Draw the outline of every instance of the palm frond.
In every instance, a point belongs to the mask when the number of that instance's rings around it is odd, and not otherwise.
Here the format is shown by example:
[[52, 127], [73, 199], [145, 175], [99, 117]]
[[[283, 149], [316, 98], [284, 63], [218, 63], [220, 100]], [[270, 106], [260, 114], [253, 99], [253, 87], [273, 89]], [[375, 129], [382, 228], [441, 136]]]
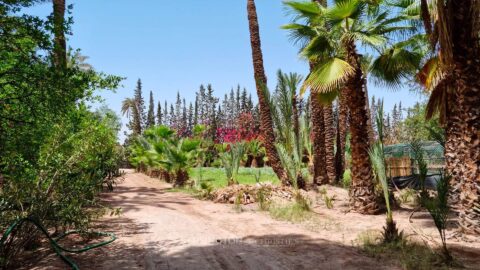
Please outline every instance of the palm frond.
[[305, 87], [301, 88], [305, 90], [306, 87], [310, 88], [313, 93], [322, 93], [324, 94], [336, 91], [349, 77], [354, 72], [354, 68], [350, 64], [343, 60], [339, 58], [332, 58], [324, 60], [325, 62], [317, 66], [308, 76], [304, 83]]

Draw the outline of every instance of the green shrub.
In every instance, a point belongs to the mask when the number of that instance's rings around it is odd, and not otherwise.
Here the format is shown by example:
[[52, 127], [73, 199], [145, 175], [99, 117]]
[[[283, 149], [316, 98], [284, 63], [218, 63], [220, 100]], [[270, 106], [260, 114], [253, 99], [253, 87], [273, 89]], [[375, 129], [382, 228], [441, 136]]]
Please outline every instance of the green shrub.
[[346, 169], [343, 175], [343, 179], [342, 182], [344, 188], [350, 188], [351, 182], [351, 171], [350, 169]]

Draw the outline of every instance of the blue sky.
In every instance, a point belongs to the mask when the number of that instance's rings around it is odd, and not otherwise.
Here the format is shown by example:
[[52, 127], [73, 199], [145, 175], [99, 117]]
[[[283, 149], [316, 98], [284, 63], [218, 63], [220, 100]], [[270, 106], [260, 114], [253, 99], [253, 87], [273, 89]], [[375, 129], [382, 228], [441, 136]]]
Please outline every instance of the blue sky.
[[[218, 97], [223, 97], [224, 93], [239, 84], [246, 87], [255, 97], [255, 93], [246, 8], [246, 0], [67, 0], [67, 4], [74, 4], [73, 15], [74, 20], [73, 35], [69, 37], [68, 46], [82, 49], [82, 54], [90, 57], [87, 62], [94, 66], [96, 70], [125, 77], [121, 88], [115, 93], [102, 93], [106, 104], [119, 114], [121, 102], [125, 97], [132, 96], [138, 78], [142, 79], [145, 98], [151, 89], [156, 100], [173, 102], [178, 91], [188, 100], [193, 100], [195, 92], [201, 84], [211, 83]], [[290, 41], [286, 32], [279, 27], [289, 22], [290, 18], [285, 11], [280, 0], [256, 0], [265, 66], [271, 89], [275, 86], [275, 73], [279, 68], [286, 72], [295, 72], [306, 75], [308, 68], [307, 63], [297, 56], [298, 49]], [[421, 98], [418, 94], [411, 93], [406, 88], [394, 91], [369, 83], [369, 94], [385, 98], [385, 111], [391, 110], [394, 103], [401, 101], [404, 108], [412, 105]], [[43, 16], [48, 15], [51, 11], [51, 3], [45, 3], [32, 8], [30, 12]]]

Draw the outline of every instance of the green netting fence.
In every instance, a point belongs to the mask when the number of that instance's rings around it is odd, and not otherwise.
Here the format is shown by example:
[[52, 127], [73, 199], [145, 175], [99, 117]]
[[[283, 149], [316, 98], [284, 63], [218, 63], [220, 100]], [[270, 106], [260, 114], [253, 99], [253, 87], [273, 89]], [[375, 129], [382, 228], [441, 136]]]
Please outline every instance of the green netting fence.
[[[442, 145], [437, 142], [431, 141], [425, 141], [420, 143], [423, 152], [424, 158], [427, 163], [429, 171], [429, 174], [437, 174], [443, 169], [445, 162], [444, 153], [444, 149]], [[412, 162], [411, 169], [412, 173], [416, 173], [416, 167], [414, 161], [414, 154], [410, 144], [406, 143], [398, 144], [385, 146], [384, 150], [386, 158], [396, 158], [401, 159], [410, 158]]]

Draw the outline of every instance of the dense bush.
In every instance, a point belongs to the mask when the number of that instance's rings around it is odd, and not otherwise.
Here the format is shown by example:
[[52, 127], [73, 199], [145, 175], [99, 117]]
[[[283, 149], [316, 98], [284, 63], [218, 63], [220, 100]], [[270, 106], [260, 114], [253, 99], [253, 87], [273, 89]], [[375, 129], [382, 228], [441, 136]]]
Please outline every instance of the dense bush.
[[[85, 104], [98, 100], [94, 93], [98, 89], [115, 89], [122, 78], [107, 75], [83, 68], [78, 59], [78, 52], [69, 56], [67, 67], [61, 68], [53, 65], [52, 20], [22, 14], [23, 8], [33, 5], [37, 1], [21, 0], [3, 3], [0, 7], [0, 182], [0, 232], [4, 232], [8, 225], [21, 218], [27, 217], [35, 219], [48, 228], [57, 231], [69, 228], [86, 229], [92, 219], [101, 209], [95, 197], [104, 186], [112, 188], [112, 179], [118, 172], [117, 163], [121, 150], [117, 144], [118, 121], [112, 114], [100, 111], [95, 113], [89, 111]], [[15, 230], [0, 248], [0, 267], [5, 266], [11, 258], [25, 247], [34, 243], [37, 237], [36, 231], [27, 224]]]
[[172, 130], [168, 127], [164, 126], [155, 126], [145, 131], [144, 135], [137, 137], [130, 149], [131, 151], [130, 161], [140, 172], [147, 172], [151, 174], [155, 171], [159, 171], [159, 173], [166, 181], [173, 181], [176, 186], [183, 186], [189, 178], [188, 169], [194, 166], [199, 160], [198, 156], [203, 151], [199, 151], [201, 144], [201, 140], [194, 138], [181, 138]]

